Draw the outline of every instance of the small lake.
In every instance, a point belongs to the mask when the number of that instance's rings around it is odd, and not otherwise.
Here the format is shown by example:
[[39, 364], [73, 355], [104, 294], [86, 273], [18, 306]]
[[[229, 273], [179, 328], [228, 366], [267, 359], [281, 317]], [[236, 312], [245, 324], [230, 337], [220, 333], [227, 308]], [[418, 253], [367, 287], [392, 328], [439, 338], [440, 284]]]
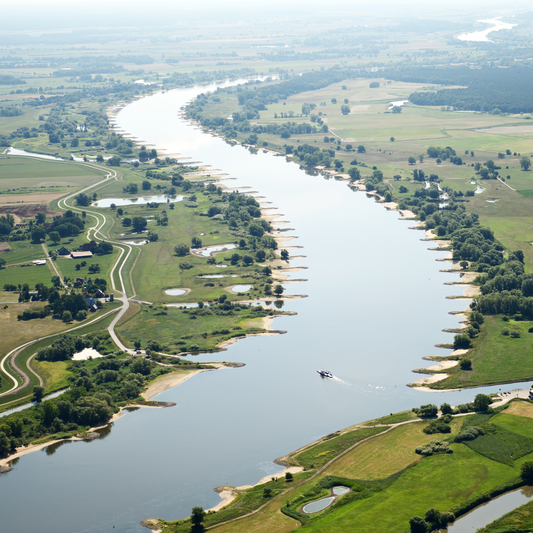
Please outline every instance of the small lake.
[[485, 188], [483, 186], [479, 185], [478, 185], [475, 191], [475, 194], [480, 194], [485, 191]]
[[120, 241], [123, 243], [137, 246], [141, 246], [146, 244], [150, 241], [145, 240], [139, 241], [135, 241], [131, 240], [133, 241]]
[[303, 513], [310, 514], [318, 512], [326, 508], [331, 505], [335, 499], [335, 496], [331, 496], [316, 501], [308, 504], [303, 507]]
[[178, 288], [173, 288], [175, 289], [169, 289], [165, 290], [165, 294], [169, 295], [170, 296], [180, 296], [184, 294], [186, 294], [187, 290]]
[[237, 293], [243, 293], [247, 292], [252, 289], [253, 286], [248, 284], [244, 284], [240, 285], [236, 285], [231, 288], [232, 292]]
[[204, 275], [198, 276], [202, 279], [215, 279], [231, 277], [233, 278], [238, 277], [238, 276], [234, 274], [232, 275], [212, 274], [214, 275]]
[[158, 195], [160, 196], [155, 196], [132, 198], [106, 198], [97, 201], [90, 205], [94, 207], [107, 208], [113, 204], [120, 206], [141, 205], [151, 203], [174, 203], [182, 201], [184, 197], [179, 195], [172, 196], [164, 195]]
[[5, 153], [8, 155], [34, 157], [44, 159], [59, 161], [65, 161], [64, 159], [57, 157], [48, 155], [29, 152], [11, 147], [10, 146]]
[[238, 246], [235, 244], [225, 244], [223, 245], [216, 245], [204, 247], [195, 251], [195, 253], [198, 253], [204, 257], [208, 257], [220, 252], [228, 251], [236, 248]]

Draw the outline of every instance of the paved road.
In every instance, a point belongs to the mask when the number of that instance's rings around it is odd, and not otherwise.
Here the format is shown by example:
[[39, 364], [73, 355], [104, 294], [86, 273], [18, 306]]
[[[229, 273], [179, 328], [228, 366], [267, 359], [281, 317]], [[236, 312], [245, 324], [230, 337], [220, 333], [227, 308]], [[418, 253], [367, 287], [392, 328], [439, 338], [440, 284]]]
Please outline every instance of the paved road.
[[[25, 343], [17, 347], [4, 356], [0, 361], [0, 368], [14, 384], [10, 389], [0, 394], [0, 398], [11, 395], [29, 386], [31, 379], [26, 371], [33, 373], [39, 379], [40, 385], [44, 384], [43, 380], [29, 367], [30, 357], [25, 368], [20, 368], [16, 362], [17, 356], [26, 348], [40, 341], [57, 336], [59, 334], [51, 334]], [[133, 354], [133, 351], [126, 348], [117, 336], [114, 329], [116, 325], [129, 308], [129, 303], [124, 284], [122, 271], [125, 264], [132, 252], [132, 246], [108, 240], [121, 250], [111, 272], [111, 282], [114, 292], [120, 294], [116, 299], [123, 303], [117, 315], [107, 329], [116, 345], [122, 350]], [[103, 180], [72, 193], [60, 200], [58, 204], [61, 209], [70, 210], [81, 213], [82, 209], [68, 204], [67, 201], [72, 199], [78, 194], [103, 187], [108, 181], [120, 179], [115, 169], [107, 169], [107, 175]], [[89, 240], [101, 241], [107, 239], [102, 230], [108, 220], [103, 213], [87, 211], [87, 215], [93, 217], [95, 222], [87, 231], [87, 236]], [[118, 310], [115, 309], [93, 319], [65, 331], [69, 332], [82, 328], [99, 321]], [[65, 288], [62, 277], [55, 264], [50, 260], [53, 269], [60, 278]], [[85, 166], [102, 170], [101, 166], [91, 163], [81, 163]], [[120, 287], [115, 286], [114, 274], [117, 267]], [[46, 248], [43, 244], [43, 249], [48, 257]]]

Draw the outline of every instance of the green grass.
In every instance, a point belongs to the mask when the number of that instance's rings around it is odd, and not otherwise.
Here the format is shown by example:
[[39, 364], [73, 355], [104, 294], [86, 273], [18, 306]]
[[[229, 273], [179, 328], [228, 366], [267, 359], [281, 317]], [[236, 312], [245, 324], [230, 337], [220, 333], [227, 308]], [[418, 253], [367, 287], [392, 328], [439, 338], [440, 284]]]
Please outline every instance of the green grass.
[[[528, 333], [528, 328], [532, 322], [516, 322], [512, 320], [505, 322], [498, 316], [487, 316], [481, 329], [481, 333], [474, 341], [474, 347], [468, 353], [468, 358], [472, 360], [472, 370], [463, 372], [458, 365], [447, 370], [449, 377], [432, 385], [432, 388], [439, 389], [452, 388], [518, 381], [526, 381], [533, 378], [533, 344], [531, 340], [532, 334]], [[521, 332], [521, 337], [516, 339], [500, 334], [504, 328]]]
[[321, 442], [290, 458], [307, 469], [312, 468], [320, 468], [344, 451], [353, 445], [367, 438], [383, 432], [386, 428], [379, 428], [357, 429], [331, 438], [324, 437]]
[[43, 188], [58, 187], [62, 188], [87, 185], [102, 178], [102, 172], [82, 164], [68, 161], [62, 162], [16, 156], [0, 156], [0, 188], [5, 191], [16, 189], [22, 189], [27, 193], [30, 189], [39, 191]]
[[417, 415], [411, 411], [406, 411], [398, 413], [392, 413], [389, 415], [373, 420], [361, 424], [366, 426], [382, 424], [394, 424], [407, 421], [416, 419]]
[[237, 336], [243, 336], [247, 334], [264, 332], [261, 322], [261, 315], [251, 310], [243, 310], [232, 315], [205, 315], [193, 320], [187, 310], [176, 308], [167, 308], [163, 311], [159, 306], [143, 306], [138, 312], [118, 325], [117, 331], [125, 345], [133, 346], [133, 342], [137, 339], [143, 339], [143, 345], [150, 340], [159, 342], [160, 344], [177, 353], [189, 350], [194, 344], [201, 351], [212, 351], [221, 342]]
[[[46, 255], [41, 245], [39, 244], [34, 244], [29, 241], [16, 241], [8, 243], [12, 251], [2, 253], [0, 257], [6, 260], [6, 264], [9, 265], [21, 263], [27, 263], [39, 259], [44, 259]], [[1, 279], [1, 272], [0, 277]]]
[[481, 455], [498, 462], [512, 466], [516, 460], [523, 456], [533, 452], [533, 438], [515, 433], [501, 427], [490, 425], [483, 428], [487, 429], [486, 433], [471, 441], [466, 441], [464, 444]]
[[[46, 263], [48, 264], [39, 266], [33, 265], [25, 267], [19, 266], [14, 266], [0, 270], [0, 287], [3, 288], [4, 284], [22, 285], [26, 283], [33, 289], [37, 283], [43, 283], [49, 286], [51, 278], [56, 274], [51, 269], [48, 262]], [[42, 256], [38, 258], [43, 258]]]
[[491, 422], [497, 426], [511, 432], [533, 439], [533, 423], [527, 423], [527, 419], [522, 416], [511, 414], [509, 414], [505, 411], [491, 418]]
[[463, 445], [453, 445], [454, 453], [423, 458], [416, 466], [408, 470], [387, 489], [374, 495], [369, 498], [346, 505], [317, 521], [302, 527], [302, 531], [335, 533], [343, 531], [383, 533], [391, 531], [407, 531], [409, 519], [415, 515], [423, 515], [428, 508], [435, 507], [441, 510], [446, 510], [474, 496], [483, 494], [493, 487], [504, 483], [514, 478], [517, 473], [514, 468], [490, 460], [481, 456]]
[[[399, 426], [376, 438], [363, 443], [328, 467], [326, 473], [333, 475], [358, 479], [373, 480], [382, 479], [395, 474], [421, 460], [422, 456], [415, 454], [414, 449], [419, 446], [434, 440], [438, 440], [444, 436], [438, 434], [428, 435], [423, 432], [426, 422], [418, 422]], [[452, 435], [456, 431], [459, 421], [453, 421]]]

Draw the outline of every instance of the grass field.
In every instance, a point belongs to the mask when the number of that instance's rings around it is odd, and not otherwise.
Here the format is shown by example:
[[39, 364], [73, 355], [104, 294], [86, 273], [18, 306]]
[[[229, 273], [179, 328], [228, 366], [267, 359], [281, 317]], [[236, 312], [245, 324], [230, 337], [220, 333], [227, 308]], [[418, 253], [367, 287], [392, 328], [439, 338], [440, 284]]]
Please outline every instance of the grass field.
[[[417, 422], [396, 427], [377, 439], [373, 439], [362, 444], [338, 460], [326, 470], [325, 474], [356, 479], [374, 480], [384, 478], [396, 473], [421, 460], [422, 456], [415, 454], [413, 449], [432, 440], [439, 440], [440, 435], [427, 435], [422, 431], [428, 422]], [[457, 429], [458, 423], [454, 420], [452, 432]]]
[[[291, 460], [295, 460], [297, 464], [302, 466], [307, 469], [314, 468], [318, 469], [335, 457], [353, 445], [369, 437], [379, 434], [388, 428], [380, 427], [379, 428], [357, 429], [343, 433], [340, 435], [330, 438], [325, 438], [319, 443], [305, 450], [298, 454], [291, 456]], [[345, 457], [351, 456], [352, 452]]]
[[0, 189], [4, 194], [8, 192], [12, 194], [18, 190], [27, 194], [32, 191], [38, 191], [44, 188], [59, 187], [61, 191], [68, 187], [88, 185], [102, 178], [102, 173], [96, 169], [72, 162], [61, 162], [32, 158], [26, 158], [18, 156], [0, 156]]
[[[20, 266], [14, 266], [0, 270], [0, 288], [4, 288], [4, 284], [22, 285], [26, 283], [32, 288], [38, 283], [50, 284], [51, 277], [55, 275], [48, 263], [45, 265], [33, 265], [24, 267]], [[35, 259], [43, 259], [44, 254], [43, 254]]]
[[[34, 244], [29, 241], [15, 241], [8, 243], [12, 251], [3, 253], [0, 256], [1, 257], [6, 260], [6, 264], [9, 265], [21, 263], [27, 263], [39, 259], [44, 259], [45, 255], [42, 246], [38, 244]], [[2, 276], [1, 271], [0, 273], [0, 279]]]
[[[432, 385], [435, 389], [464, 387], [492, 383], [501, 383], [533, 379], [533, 345], [531, 341], [532, 334], [528, 333], [529, 322], [517, 322], [513, 320], [505, 323], [500, 317], [492, 316], [487, 316], [480, 334], [474, 341], [474, 347], [468, 352], [468, 356], [472, 361], [472, 370], [468, 371], [461, 370], [459, 365], [447, 370], [449, 377]], [[501, 331], [505, 329], [520, 331], [520, 339], [502, 335]]]

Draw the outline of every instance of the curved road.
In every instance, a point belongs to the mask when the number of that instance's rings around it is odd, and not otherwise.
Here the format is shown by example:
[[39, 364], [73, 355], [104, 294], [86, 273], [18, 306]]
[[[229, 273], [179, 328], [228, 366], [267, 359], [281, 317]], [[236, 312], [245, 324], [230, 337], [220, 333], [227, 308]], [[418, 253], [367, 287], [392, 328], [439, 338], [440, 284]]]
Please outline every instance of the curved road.
[[[110, 276], [113, 291], [121, 294], [116, 299], [122, 302], [122, 307], [118, 309], [117, 315], [108, 327], [110, 335], [117, 347], [123, 351], [133, 354], [133, 350], [127, 348], [117, 336], [114, 328], [130, 307], [126, 291], [122, 271], [133, 250], [132, 246], [119, 242], [107, 240], [120, 250], [119, 256], [115, 262], [111, 271]], [[13, 382], [13, 386], [8, 390], [0, 394], [0, 398], [13, 394], [29, 386], [31, 379], [24, 369], [20, 368], [16, 363], [17, 356], [26, 348], [40, 341], [57, 336], [59, 332], [47, 336], [36, 338], [17, 347], [4, 356], [0, 361], [0, 369]], [[108, 181], [120, 179], [115, 169], [107, 169], [107, 175], [103, 180], [74, 192], [59, 200], [58, 205], [60, 209], [69, 210], [81, 213], [82, 209], [66, 203], [78, 194], [104, 186]], [[87, 210], [86, 213], [95, 219], [95, 224], [86, 230], [88, 240], [102, 241], [107, 237], [101, 232], [108, 220], [104, 214]], [[69, 329], [62, 333], [73, 331], [82, 328], [99, 321], [113, 313], [117, 312], [117, 308], [94, 319]], [[31, 357], [24, 366], [37, 377], [42, 386], [44, 382], [41, 377], [36, 374], [29, 366]], [[80, 163], [86, 166], [100, 170], [105, 170], [98, 165], [91, 163]], [[115, 272], [118, 267], [119, 288], [115, 283]], [[57, 272], [54, 264], [53, 269]]]

